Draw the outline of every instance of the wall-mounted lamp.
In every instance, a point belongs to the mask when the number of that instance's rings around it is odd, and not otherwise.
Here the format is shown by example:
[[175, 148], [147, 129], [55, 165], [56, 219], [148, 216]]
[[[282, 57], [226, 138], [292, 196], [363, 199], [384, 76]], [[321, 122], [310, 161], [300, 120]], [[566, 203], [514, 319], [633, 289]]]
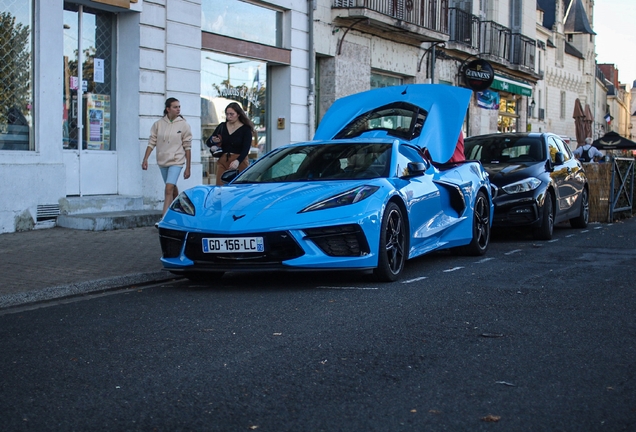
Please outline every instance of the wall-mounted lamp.
[[536, 105], [535, 100], [533, 99], [530, 104], [530, 107], [533, 111]]

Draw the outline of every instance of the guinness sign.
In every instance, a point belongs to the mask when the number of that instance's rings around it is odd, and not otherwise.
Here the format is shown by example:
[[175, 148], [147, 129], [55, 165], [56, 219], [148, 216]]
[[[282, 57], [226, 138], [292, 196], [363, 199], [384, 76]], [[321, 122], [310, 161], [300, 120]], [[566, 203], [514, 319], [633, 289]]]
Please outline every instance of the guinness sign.
[[474, 91], [482, 91], [488, 89], [494, 81], [494, 71], [490, 63], [484, 60], [478, 59], [472, 61], [465, 66], [463, 70], [464, 81], [468, 87]]

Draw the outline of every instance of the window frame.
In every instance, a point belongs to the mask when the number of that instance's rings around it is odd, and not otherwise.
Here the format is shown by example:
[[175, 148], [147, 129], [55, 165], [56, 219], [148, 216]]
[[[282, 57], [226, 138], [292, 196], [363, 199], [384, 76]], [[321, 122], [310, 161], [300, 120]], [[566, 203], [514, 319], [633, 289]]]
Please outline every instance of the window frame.
[[[18, 106], [9, 104], [0, 107], [0, 109], [7, 111], [6, 124], [0, 119], [0, 151], [25, 151], [32, 152], [36, 151], [35, 138], [35, 128], [36, 108], [35, 97], [36, 93], [35, 78], [35, 9], [34, 1], [30, 0], [27, 7], [28, 9], [28, 40], [23, 46], [28, 49], [28, 82], [25, 87], [26, 95], [23, 110]], [[23, 127], [26, 127], [28, 136], [26, 140], [17, 140], [19, 147], [23, 141], [26, 141], [26, 148], [5, 148], [5, 145], [11, 146], [10, 136], [16, 135], [18, 138], [24, 134]], [[15, 25], [25, 26], [25, 22], [21, 21], [17, 21], [15, 11], [11, 11], [4, 4], [0, 12], [9, 14], [16, 21]], [[10, 116], [15, 119], [15, 123], [10, 122]], [[2, 139], [3, 135], [7, 135], [7, 139]]]

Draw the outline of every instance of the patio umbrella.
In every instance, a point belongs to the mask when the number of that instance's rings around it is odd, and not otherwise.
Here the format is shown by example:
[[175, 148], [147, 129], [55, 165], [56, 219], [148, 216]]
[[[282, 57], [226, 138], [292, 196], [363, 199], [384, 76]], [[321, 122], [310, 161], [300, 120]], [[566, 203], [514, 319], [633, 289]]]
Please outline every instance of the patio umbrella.
[[585, 122], [584, 126], [585, 136], [588, 137], [592, 137], [592, 128], [593, 120], [594, 118], [590, 108], [589, 104], [586, 104], [585, 109]]
[[573, 116], [575, 124], [575, 131], [577, 143], [577, 147], [584, 145], [586, 136], [585, 131], [585, 114], [583, 108], [579, 99], [577, 98], [575, 101]]
[[621, 136], [616, 132], [612, 131], [607, 133], [602, 137], [594, 141], [592, 144], [600, 150], [615, 150], [613, 149], [625, 150], [636, 149], [636, 142], [630, 140]]

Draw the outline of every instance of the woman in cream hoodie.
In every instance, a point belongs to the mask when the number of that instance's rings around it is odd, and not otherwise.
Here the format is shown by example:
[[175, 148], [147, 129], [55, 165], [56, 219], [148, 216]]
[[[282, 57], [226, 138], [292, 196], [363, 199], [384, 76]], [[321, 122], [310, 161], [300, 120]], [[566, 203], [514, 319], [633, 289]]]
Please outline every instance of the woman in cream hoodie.
[[176, 185], [182, 169], [185, 164], [184, 179], [188, 179], [190, 175], [192, 134], [190, 126], [180, 114], [180, 102], [175, 98], [168, 98], [165, 103], [164, 117], [153, 124], [142, 165], [143, 171], [148, 169], [148, 158], [155, 147], [158, 149], [156, 159], [165, 183], [165, 195], [163, 211], [164, 216], [172, 202], [180, 194]]

